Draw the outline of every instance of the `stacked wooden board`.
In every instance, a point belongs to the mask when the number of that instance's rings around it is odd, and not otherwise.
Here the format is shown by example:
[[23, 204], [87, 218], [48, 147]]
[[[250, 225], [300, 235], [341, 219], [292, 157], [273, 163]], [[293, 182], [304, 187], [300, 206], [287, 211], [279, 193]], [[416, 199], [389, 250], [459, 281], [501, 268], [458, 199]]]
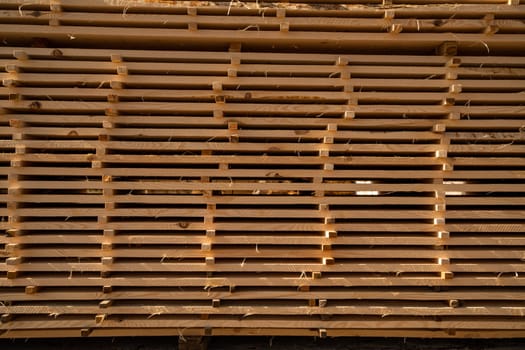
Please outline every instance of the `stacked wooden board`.
[[144, 335], [272, 335], [466, 337], [525, 337], [525, 6], [514, 0], [394, 1], [213, 2], [76, 0], [1, 0], [0, 7], [1, 68], [0, 107], [0, 228], [6, 232], [0, 239], [0, 338]]

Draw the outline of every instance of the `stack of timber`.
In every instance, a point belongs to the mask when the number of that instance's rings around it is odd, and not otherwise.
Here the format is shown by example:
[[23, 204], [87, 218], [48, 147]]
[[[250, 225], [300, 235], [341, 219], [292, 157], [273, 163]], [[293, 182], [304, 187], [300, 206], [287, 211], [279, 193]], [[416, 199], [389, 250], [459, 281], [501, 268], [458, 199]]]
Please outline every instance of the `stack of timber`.
[[383, 0], [302, 0], [286, 2], [242, 1], [213, 2], [94, 0], [0, 0], [0, 165], [0, 228], [6, 233], [0, 237], [0, 338], [148, 335], [308, 335], [321, 336], [525, 337], [525, 5], [518, 0]]

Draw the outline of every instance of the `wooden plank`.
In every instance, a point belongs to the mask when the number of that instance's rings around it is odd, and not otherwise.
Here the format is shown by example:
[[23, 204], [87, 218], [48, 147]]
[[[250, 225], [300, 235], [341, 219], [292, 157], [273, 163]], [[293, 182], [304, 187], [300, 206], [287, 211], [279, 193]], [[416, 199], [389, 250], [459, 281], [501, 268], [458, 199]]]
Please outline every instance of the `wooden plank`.
[[[225, 235], [214, 237], [214, 243], [218, 245], [247, 244], [258, 244], [284, 246], [293, 245], [317, 245], [330, 241], [323, 237], [312, 235], [280, 235], [278, 242], [273, 235], [268, 232], [255, 235]], [[356, 245], [357, 241], [360, 245], [383, 246], [393, 245], [414, 246], [435, 246], [442, 242], [436, 237], [422, 235], [418, 236], [408, 235], [389, 236], [380, 234], [376, 235], [364, 235], [357, 234], [350, 236], [340, 236], [331, 241], [331, 245]], [[153, 233], [141, 234], [130, 232], [121, 232], [120, 236], [115, 236], [112, 240], [114, 244], [135, 245], [160, 244], [201, 244], [207, 240], [205, 236], [187, 235], [180, 234], [176, 236], [168, 235], [157, 235]], [[14, 240], [20, 244], [101, 244], [104, 240], [104, 236], [82, 232], [72, 232], [65, 234], [58, 232], [54, 234], [30, 234], [18, 237]], [[525, 246], [525, 238], [518, 236], [500, 234], [495, 237], [480, 236], [476, 237], [451, 237], [447, 242], [447, 246], [496, 246], [500, 247], [511, 246]], [[7, 243], [8, 239], [0, 236], [0, 242]]]
[[[283, 260], [292, 259], [320, 258], [325, 254], [316, 247], [309, 248], [298, 248], [291, 251], [286, 247], [247, 247], [239, 246], [234, 249], [218, 248], [213, 249], [214, 257], [219, 258], [275, 258], [286, 256]], [[410, 251], [414, 251], [410, 255], [410, 259], [437, 259], [443, 253], [433, 249], [420, 249], [416, 252], [411, 249], [382, 249], [378, 248], [370, 249], [349, 248], [344, 246], [338, 246], [332, 253], [333, 258], [352, 259], [382, 259], [386, 256], [392, 259], [402, 259], [407, 257]], [[202, 258], [208, 256], [207, 252], [198, 249], [186, 247], [172, 248], [148, 248], [144, 247], [129, 249], [119, 247], [112, 250], [111, 257], [118, 258], [135, 258], [139, 251], [143, 259], [160, 257], [168, 259], [175, 258]], [[57, 257], [78, 257], [78, 258], [107, 256], [108, 255], [99, 249], [88, 249], [60, 248], [25, 249], [15, 250], [17, 256], [36, 258], [46, 257], [50, 258]], [[450, 259], [514, 259], [518, 260], [523, 258], [523, 253], [509, 249], [482, 249], [476, 250], [472, 248], [465, 250], [453, 248], [446, 252]], [[23, 269], [22, 265], [19, 270]]]
[[[525, 311], [523, 307], [519, 305], [510, 307], [484, 306], [468, 306], [451, 310], [448, 306], [417, 304], [408, 306], [372, 304], [360, 306], [356, 305], [341, 305], [327, 306], [322, 308], [305, 306], [281, 306], [273, 305], [269, 308], [268, 306], [224, 306], [217, 308], [202, 305], [190, 306], [143, 305], [139, 306], [111, 306], [109, 311], [114, 315], [120, 314], [135, 315], [166, 315], [196, 313], [215, 315], [298, 315], [309, 313], [316, 315], [322, 314], [329, 315], [380, 315], [386, 317], [402, 315], [411, 316], [435, 316], [439, 315], [450, 316], [522, 316]], [[57, 314], [62, 316], [75, 314], [94, 314], [100, 311], [96, 306], [74, 305], [64, 306], [20, 306], [0, 307], [1, 311], [19, 315]]]
[[[0, 16], [0, 21], [9, 21], [16, 17], [18, 23], [33, 24], [41, 24], [52, 19], [58, 19], [61, 23], [78, 25], [119, 26], [158, 27], [161, 22], [164, 28], [185, 26], [189, 23], [195, 23], [198, 27], [203, 26], [207, 28], [235, 28], [239, 29], [260, 28], [274, 28], [282, 22], [281, 18], [266, 16], [239, 16], [231, 15], [227, 17], [210, 15], [200, 16], [169, 14], [144, 14], [126, 13], [126, 17], [116, 13], [100, 13], [94, 18], [85, 13], [79, 12], [63, 12], [57, 13], [41, 11], [36, 18], [32, 12], [16, 11], [1, 11]], [[288, 17], [287, 20], [293, 28], [326, 30], [353, 31], [366, 30], [379, 31], [383, 29], [386, 21], [382, 18], [295, 17]], [[401, 25], [405, 30], [425, 32], [445, 31], [476, 32], [482, 31], [487, 25], [486, 21], [482, 19], [452, 19], [436, 23], [436, 19], [421, 19], [419, 25], [410, 19], [393, 19], [391, 22]], [[496, 20], [492, 22], [503, 30], [523, 30], [523, 24], [516, 20], [509, 19], [503, 20]]]
[[[213, 299], [230, 300], [246, 300], [267, 298], [278, 300], [301, 300], [316, 299], [325, 297], [329, 299], [354, 299], [371, 300], [375, 299], [386, 300], [440, 301], [453, 299], [468, 300], [498, 300], [502, 301], [519, 299], [523, 299], [523, 292], [517, 292], [512, 290], [488, 291], [481, 292], [475, 289], [470, 289], [458, 291], [438, 292], [426, 292], [416, 289], [409, 291], [401, 291], [385, 290], [379, 291], [367, 290], [355, 291], [348, 289], [313, 292], [297, 291], [293, 289], [277, 289], [273, 290], [257, 291], [237, 291], [233, 293], [213, 290], [205, 291], [201, 289], [189, 291], [173, 291], [151, 290], [115, 292], [111, 293], [111, 297], [114, 302], [127, 299], [144, 300], [151, 299], [152, 293], [157, 300], [209, 300]], [[5, 293], [4, 298], [11, 301], [38, 300], [104, 300], [103, 293], [71, 290], [67, 292], [43, 291], [32, 296], [10, 292]]]
[[[238, 57], [247, 62], [267, 62], [290, 63], [294, 64], [308, 62], [314, 64], [333, 64], [340, 56], [355, 64], [375, 64], [418, 65], [426, 66], [431, 65], [446, 65], [448, 57], [440, 56], [397, 54], [382, 55], [345, 53], [317, 53], [313, 54], [303, 53], [299, 56], [294, 53], [285, 53], [277, 51], [271, 52], [246, 52], [204, 51], [194, 50], [190, 51], [178, 50], [127, 50], [91, 48], [77, 48], [59, 47], [60, 57], [90, 60], [106, 60], [111, 61], [111, 55], [120, 55], [124, 61], [141, 61], [174, 62], [185, 60], [196, 62], [230, 62], [232, 57]], [[515, 67], [525, 67], [525, 58], [521, 56], [499, 56], [495, 55], [469, 56], [457, 55], [464, 65], [470, 66]], [[56, 48], [23, 47], [23, 51], [28, 53], [31, 58], [56, 58]], [[13, 52], [20, 49], [16, 47], [2, 46], [0, 50], [0, 56], [9, 59], [13, 57]], [[454, 11], [459, 11], [460, 6], [455, 6]], [[505, 9], [512, 9], [506, 5]], [[482, 16], [487, 15], [483, 12]]]
[[[523, 331], [524, 324], [518, 320], [501, 321], [492, 319], [482, 320], [474, 318], [467, 318], [463, 320], [445, 320], [439, 321], [392, 317], [385, 320], [362, 317], [353, 319], [349, 317], [345, 319], [328, 321], [303, 319], [299, 320], [282, 318], [272, 319], [273, 327], [292, 328], [349, 328], [353, 329], [372, 328], [422, 329], [431, 328], [449, 328], [474, 329], [495, 328], [500, 328]], [[122, 327], [128, 328], [171, 327], [209, 327], [211, 320], [198, 320], [190, 318], [177, 319], [173, 317], [166, 316], [147, 319], [133, 319], [119, 320], [109, 318], [97, 326], [101, 328]], [[9, 325], [10, 329], [68, 328], [95, 327], [95, 320], [79, 319], [71, 320], [49, 319], [40, 321], [21, 320]], [[215, 319], [212, 324], [221, 327], [257, 328], [265, 324], [265, 320], [252, 317], [241, 320], [223, 317], [223, 319]], [[1, 324], [0, 329], [6, 329], [8, 326]]]
[[[121, 263], [117, 261], [111, 265], [111, 271], [116, 272], [150, 273], [153, 271], [157, 274], [166, 274], [166, 278], [172, 277], [169, 273], [194, 272], [211, 272], [220, 271], [225, 273], [242, 272], [249, 272], [294, 273], [299, 277], [309, 271], [317, 271], [335, 273], [385, 273], [403, 275], [408, 275], [422, 273], [439, 273], [446, 269], [435, 263], [415, 263], [411, 260], [404, 263], [392, 263], [384, 264], [372, 262], [362, 263], [336, 263], [324, 266], [321, 262], [312, 264], [312, 259], [300, 259], [280, 262], [259, 262], [257, 258], [247, 259], [239, 259], [234, 263], [229, 263], [217, 261], [212, 265], [206, 265], [203, 259], [197, 259], [201, 262], [159, 262], [164, 258], [158, 255], [157, 262], [143, 262]], [[49, 262], [41, 263], [21, 264], [15, 269], [20, 272], [31, 274], [31, 272], [49, 272], [50, 265], [56, 273], [64, 278], [74, 273], [100, 272], [103, 268], [100, 263], [86, 263]], [[475, 274], [492, 273], [496, 275], [503, 274], [516, 275], [525, 272], [525, 266], [521, 263], [499, 263], [495, 262], [484, 264], [458, 263], [445, 267], [450, 271], [456, 273], [468, 273]], [[362, 279], [360, 285], [364, 282], [374, 284], [373, 278]], [[381, 286], [386, 281], [381, 277], [376, 277]], [[340, 281], [346, 286], [349, 286], [344, 279]], [[509, 283], [510, 287], [517, 284]], [[269, 294], [268, 299], [274, 298]], [[171, 259], [180, 259], [175, 256]], [[201, 285], [206, 286], [207, 282]], [[424, 279], [428, 281], [428, 276]]]
[[[290, 180], [278, 180], [282, 178], [297, 178], [302, 179], [320, 176], [327, 178], [358, 178], [363, 179], [372, 178], [387, 179], [391, 178], [402, 179], [424, 179], [435, 178], [439, 176], [438, 171], [404, 171], [400, 170], [386, 171], [363, 170], [359, 171], [353, 170], [335, 170], [327, 174], [322, 170], [316, 170], [284, 169], [277, 172], [271, 168], [254, 170], [250, 169], [230, 169], [224, 170], [206, 169], [206, 175], [217, 177], [231, 177], [233, 182], [236, 177], [249, 178], [263, 178], [268, 180], [260, 180], [255, 183], [276, 182], [286, 183]], [[444, 177], [450, 179], [525, 179], [525, 171], [458, 171]], [[188, 177], [201, 175], [203, 171], [189, 168], [179, 168], [172, 170], [165, 168], [157, 168], [149, 167], [148, 177]], [[67, 175], [72, 176], [77, 175], [84, 176], [97, 175], [101, 172], [96, 169], [61, 167], [56, 166], [54, 170], [54, 176]], [[119, 176], [143, 176], [146, 164], [141, 167], [129, 168], [107, 168], [103, 171], [106, 175]], [[48, 167], [23, 167], [0, 173], [11, 173], [21, 175], [46, 175], [49, 171]], [[108, 165], [113, 164], [102, 157], [101, 161]], [[352, 184], [351, 180], [345, 182]], [[160, 160], [154, 159], [156, 163]]]
[[[17, 287], [35, 284], [43, 288], [64, 287], [99, 287], [109, 284], [116, 287], [134, 287], [138, 285], [145, 287], [200, 287], [204, 288], [237, 286], [242, 287], [251, 287], [255, 286], [260, 288], [272, 286], [291, 287], [303, 286], [306, 282], [301, 272], [295, 271], [295, 278], [289, 274], [284, 277], [276, 277], [271, 273], [258, 277], [238, 275], [225, 278], [214, 278], [174, 276], [166, 273], [165, 277], [138, 277], [128, 274], [125, 279], [120, 277], [110, 278], [83, 277], [74, 275], [66, 279], [62, 277], [49, 275], [45, 277], [21, 277], [14, 280], [0, 280], [0, 287]], [[307, 284], [311, 286], [334, 287], [380, 287], [385, 285], [403, 287], [430, 287], [450, 287], [454, 286], [463, 287], [522, 287], [525, 281], [522, 277], [510, 276], [511, 274], [488, 276], [464, 277], [458, 276], [450, 280], [443, 280], [438, 276], [431, 274], [437, 271], [428, 271], [424, 276], [418, 276], [407, 273], [402, 273], [395, 277], [376, 276], [372, 277], [354, 277], [350, 275], [345, 277], [331, 277], [331, 273], [324, 271], [324, 278], [308, 280]], [[466, 271], [466, 265], [458, 264], [459, 271]], [[415, 271], [420, 273], [425, 270], [421, 269]]]
[[[377, 336], [402, 337], [410, 332], [413, 337], [430, 338], [486, 338], [490, 339], [509, 338], [523, 338], [523, 331], [495, 330], [490, 329], [478, 331], [463, 331], [459, 330], [454, 333], [449, 332], [445, 330], [435, 330], [405, 329], [401, 330], [391, 329], [383, 329], [379, 330], [371, 329], [361, 329], [357, 330], [351, 329], [330, 329], [330, 336], [367, 336], [372, 337]], [[201, 336], [205, 335], [205, 328], [159, 328], [137, 329], [130, 330], [125, 328], [107, 328], [105, 329], [93, 329], [89, 336], [98, 337], [123, 336], [180, 336], [181, 334], [185, 336]], [[0, 334], [0, 338], [26, 338], [30, 337], [43, 338], [70, 337], [78, 337], [79, 329], [66, 330], [68, 329], [52, 330], [47, 330], [11, 330], [4, 333]], [[259, 336], [263, 334], [270, 336], [286, 336], [290, 333], [288, 329], [270, 328], [260, 328], [256, 329], [244, 328], [214, 328], [212, 334], [216, 336], [230, 336], [234, 335], [239, 336]], [[298, 336], [318, 336], [318, 331], [310, 329], [295, 329], [294, 334]]]
[[[198, 190], [202, 191], [209, 190], [241, 190], [250, 191], [254, 190], [275, 191], [313, 191], [317, 185], [313, 183], [251, 182], [230, 182], [230, 181], [207, 183], [184, 181], [160, 181], [144, 180], [146, 181], [113, 182], [104, 188], [128, 190]], [[462, 184], [454, 183], [435, 186], [431, 184], [367, 184], [345, 183], [324, 183], [323, 188], [327, 191], [362, 191], [399, 192], [431, 192], [436, 190], [443, 191], [488, 192], [522, 192], [524, 187], [519, 184]], [[20, 186], [25, 189], [102, 189], [102, 184], [97, 181], [20, 181]]]
[[[352, 77], [419, 78], [425, 79], [435, 76], [445, 76], [448, 70], [446, 66], [418, 66], [412, 67], [408, 66], [388, 65], [381, 66], [351, 65], [342, 67], [333, 65], [285, 65], [277, 63], [273, 64], [252, 64], [248, 63], [238, 66], [238, 73], [251, 74], [259, 76], [274, 76], [278, 74], [292, 74], [296, 76], [321, 76], [326, 78], [341, 72], [349, 72]], [[116, 70], [115, 63], [95, 61], [37, 60], [33, 59], [24, 61], [16, 60], [0, 60], [1, 66], [15, 65], [20, 71], [42, 71], [60, 73], [76, 72], [106, 74], [114, 74]], [[229, 63], [220, 64], [204, 63], [126, 62], [126, 67], [130, 73], [149, 74], [178, 75], [224, 75], [230, 67]], [[472, 67], [458, 68], [454, 71], [463, 78], [508, 79], [523, 78], [525, 74], [525, 68], [506, 68], [490, 67]], [[313, 21], [309, 17], [306, 21]]]
[[[30, 99], [50, 97], [57, 100], [78, 97], [89, 99], [99, 99], [106, 100], [108, 95], [115, 94], [120, 97], [127, 97], [137, 99], [159, 100], [164, 99], [178, 100], [187, 99], [204, 99], [213, 100], [217, 94], [208, 90], [189, 90], [143, 89], [125, 89], [118, 91], [102, 88], [89, 88], [75, 89], [55, 87], [46, 88], [45, 92], [38, 88], [16, 86], [9, 88], [0, 87], [0, 94], [7, 97], [15, 90], [21, 97], [26, 96]], [[223, 90], [222, 94], [226, 100], [242, 100], [248, 97], [250, 101], [314, 101], [318, 102], [325, 101], [342, 101], [348, 98], [348, 93], [337, 91], [269, 91], [249, 89], [241, 90]], [[395, 104], [401, 102], [413, 102], [419, 104], [440, 102], [445, 95], [441, 92], [404, 92], [400, 91], [384, 92], [375, 92], [357, 91], [353, 95], [362, 103], [377, 102]], [[523, 98], [523, 94], [519, 92], [492, 93], [488, 92], [474, 93], [463, 92], [459, 94], [448, 94], [447, 97], [455, 97], [457, 104], [476, 103], [500, 103], [519, 104]], [[25, 120], [38, 120], [32, 115], [23, 116]], [[88, 120], [94, 121], [98, 118], [94, 116]], [[61, 115], [64, 121], [68, 120], [66, 116]], [[57, 118], [50, 118], [48, 122], [52, 122]]]
[[[467, 1], [457, 1], [453, 8], [437, 1], [430, 8], [424, 7], [405, 7], [395, 8], [402, 13], [422, 16], [422, 14], [449, 15], [456, 13], [459, 15], [466, 15], [483, 17], [487, 11], [500, 13], [505, 16], [511, 14], [520, 14], [522, 10], [522, 6], [507, 6], [507, 3], [496, 1], [475, 1], [471, 2]], [[313, 1], [303, 0], [295, 7], [286, 3], [286, 6], [279, 2], [270, 2], [271, 7], [289, 7], [291, 11], [301, 10], [308, 11], [327, 11], [334, 14], [345, 13], [369, 15], [372, 14], [384, 15], [384, 9], [377, 7], [356, 7], [351, 4], [330, 1], [316, 0], [313, 4], [321, 4], [325, 3], [332, 4], [338, 4], [339, 11], [333, 10], [333, 7], [313, 6], [307, 6]], [[65, 8], [78, 9], [94, 8], [100, 11], [124, 11], [128, 4], [116, 3], [108, 3], [102, 0], [96, 0], [88, 5], [80, 0], [68, 0], [60, 2]], [[143, 11], [157, 8], [168, 9], [184, 8], [188, 6], [207, 7], [212, 3], [201, 1], [192, 3], [183, 1], [179, 3], [147, 2], [136, 4], [132, 7], [136, 11]], [[216, 10], [223, 14], [227, 14], [229, 9], [235, 11], [242, 11], [247, 12], [251, 10], [260, 10], [260, 5], [254, 1], [247, 1], [241, 5], [239, 4], [233, 4], [229, 7], [222, 4]], [[16, 8], [24, 2], [17, 0], [5, 0], [4, 4], [5, 8]], [[44, 0], [37, 0], [31, 3], [32, 6], [44, 6], [49, 4]], [[32, 9], [28, 5], [27, 9]]]
[[[337, 88], [342, 88], [350, 83], [343, 79], [332, 77], [297, 77], [293, 78], [283, 77], [231, 77], [215, 75], [202, 76], [192, 75], [179, 76], [165, 75], [161, 81], [154, 75], [133, 74], [126, 77], [124, 84], [133, 87], [138, 86], [142, 88], [157, 87], [211, 87], [212, 83], [216, 81], [220, 82], [231, 91], [239, 87], [255, 89], [265, 87], [274, 87], [278, 86], [282, 89], [295, 89], [306, 86], [335, 90]], [[43, 83], [51, 87], [56, 86], [64, 86], [108, 87], [111, 81], [118, 80], [115, 75], [105, 74], [76, 74], [68, 73], [53, 75], [47, 75], [35, 73], [18, 73], [15, 82], [27, 85]], [[357, 78], [352, 80], [351, 84], [356, 90], [363, 89], [395, 89], [409, 91], [420, 91], [442, 89], [448, 89], [450, 84], [447, 80], [437, 79], [399, 79]], [[524, 88], [525, 84], [523, 80], [500, 79], [494, 80], [460, 79], [456, 83], [461, 83], [465, 91], [478, 89], [491, 92], [506, 91], [518, 92]], [[0, 77], [5, 80], [9, 77], [6, 73], [1, 73]]]

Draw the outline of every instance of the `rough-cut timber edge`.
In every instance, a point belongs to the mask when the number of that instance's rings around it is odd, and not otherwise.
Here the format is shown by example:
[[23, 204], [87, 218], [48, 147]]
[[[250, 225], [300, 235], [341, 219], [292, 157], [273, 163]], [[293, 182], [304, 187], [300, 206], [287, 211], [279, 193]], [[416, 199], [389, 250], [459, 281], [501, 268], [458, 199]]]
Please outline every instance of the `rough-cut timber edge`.
[[525, 338], [525, 6], [518, 1], [387, 1], [217, 2], [38, 0], [3, 0], [0, 4], [0, 173], [0, 269], [0, 338], [63, 337], [167, 336], [197, 339], [185, 345], [205, 346], [200, 337], [231, 335], [368, 336], [443, 338]]

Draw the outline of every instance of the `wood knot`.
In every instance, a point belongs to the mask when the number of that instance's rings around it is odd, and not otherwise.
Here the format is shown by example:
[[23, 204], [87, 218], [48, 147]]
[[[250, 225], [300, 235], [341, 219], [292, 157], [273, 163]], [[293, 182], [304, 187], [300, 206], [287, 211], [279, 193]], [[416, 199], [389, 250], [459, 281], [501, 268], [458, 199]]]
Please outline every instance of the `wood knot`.
[[29, 108], [32, 110], [37, 110], [41, 108], [42, 106], [40, 102], [38, 101], [34, 101], [29, 104]]
[[61, 57], [63, 56], [63, 52], [62, 51], [58, 49], [54, 49], [52, 52], [52, 56], [57, 57]]
[[187, 222], [180, 222], [179, 221], [178, 226], [184, 229], [188, 228], [190, 224]]

